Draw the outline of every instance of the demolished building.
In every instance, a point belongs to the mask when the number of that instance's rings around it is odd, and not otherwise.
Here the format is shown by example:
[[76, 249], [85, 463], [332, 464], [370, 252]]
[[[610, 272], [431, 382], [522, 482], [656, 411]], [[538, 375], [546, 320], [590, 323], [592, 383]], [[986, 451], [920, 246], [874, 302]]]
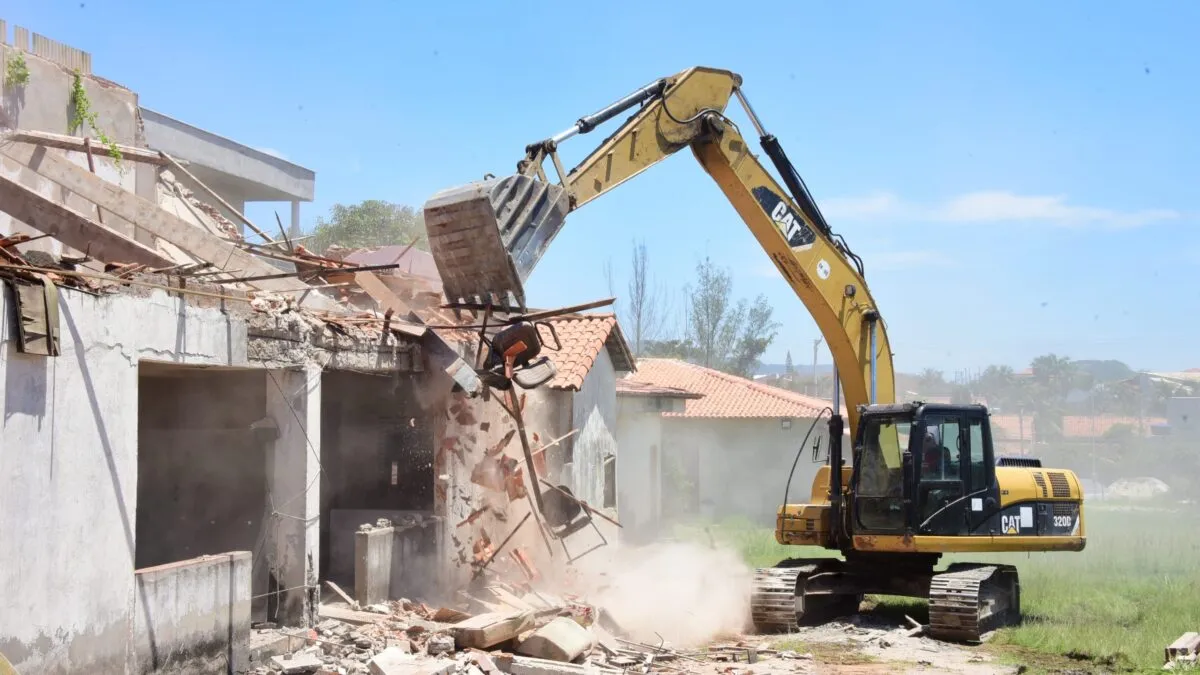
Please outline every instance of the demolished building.
[[[397, 263], [364, 264], [310, 253], [281, 233], [269, 235], [242, 214], [245, 201], [293, 201], [293, 223], [316, 175], [291, 163], [264, 160], [248, 148], [140, 107], [136, 93], [91, 73], [90, 55], [17, 27], [12, 38], [0, 20], [4, 58], [22, 58], [29, 71], [25, 82], [6, 81], [0, 145], [0, 406], [4, 411], [0, 453], [0, 537], [11, 543], [0, 566], [0, 588], [9, 610], [0, 615], [0, 653], [21, 672], [234, 672], [247, 664], [251, 623], [304, 627], [315, 625], [323, 594], [360, 588], [359, 545], [385, 531], [389, 563], [374, 592], [446, 597], [499, 568], [498, 556], [535, 578], [540, 560], [581, 554], [564, 537], [552, 537], [527, 492], [567, 496], [600, 544], [613, 541], [610, 472], [616, 454], [614, 381], [635, 366], [612, 315], [546, 312], [536, 328], [556, 345], [554, 380], [507, 399], [489, 395], [476, 373], [481, 323], [499, 327], [522, 317], [473, 308], [447, 309], [438, 291], [412, 275], [390, 275]], [[540, 480], [521, 472], [517, 430]], [[73, 126], [81, 89], [95, 115]], [[240, 156], [222, 170], [222, 152]], [[480, 465], [501, 471], [499, 485]]]

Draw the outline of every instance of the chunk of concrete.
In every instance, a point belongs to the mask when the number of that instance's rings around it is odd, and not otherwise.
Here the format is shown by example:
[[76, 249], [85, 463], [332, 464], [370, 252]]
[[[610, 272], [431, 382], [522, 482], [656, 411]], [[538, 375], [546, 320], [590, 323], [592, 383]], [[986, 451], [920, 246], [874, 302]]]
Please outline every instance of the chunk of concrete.
[[389, 647], [373, 657], [368, 664], [368, 669], [371, 675], [449, 675], [456, 671], [456, 663], [450, 660], [423, 658], [404, 651], [395, 647]]
[[570, 662], [595, 646], [595, 639], [591, 632], [572, 619], [565, 617], [556, 617], [526, 638], [517, 646], [516, 651], [527, 656], [563, 662]]
[[507, 614], [493, 613], [480, 614], [453, 625], [450, 628], [459, 649], [471, 648], [486, 649], [515, 638], [528, 627], [533, 615], [523, 612]]
[[256, 664], [266, 661], [274, 656], [286, 655], [294, 649], [303, 646], [304, 642], [300, 640], [275, 630], [252, 630], [248, 645], [248, 659], [250, 663]]
[[320, 658], [311, 653], [302, 652], [289, 656], [275, 656], [271, 658], [272, 668], [281, 672], [285, 675], [295, 675], [313, 673], [324, 665]]

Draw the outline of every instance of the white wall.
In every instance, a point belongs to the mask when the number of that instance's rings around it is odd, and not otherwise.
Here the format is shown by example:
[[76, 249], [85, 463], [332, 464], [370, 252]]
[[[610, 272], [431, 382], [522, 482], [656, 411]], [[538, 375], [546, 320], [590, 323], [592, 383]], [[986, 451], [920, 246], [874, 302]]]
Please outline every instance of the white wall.
[[639, 396], [617, 396], [617, 442], [620, 449], [617, 471], [618, 517], [623, 526], [621, 534], [623, 542], [643, 542], [657, 536], [661, 514], [661, 483], [662, 417], [659, 411], [650, 406], [657, 401], [665, 400]]
[[604, 490], [603, 462], [606, 455], [617, 455], [617, 445], [615, 436], [616, 416], [615, 371], [607, 351], [602, 349], [580, 388], [572, 397], [572, 425], [580, 431], [572, 440], [572, 488], [578, 497], [599, 508], [603, 504]]
[[[663, 421], [664, 461], [692, 450], [698, 453], [700, 516], [707, 518], [744, 517], [767, 526], [773, 526], [775, 514], [782, 501], [786, 483], [798, 449], [812, 423], [811, 419], [792, 419], [791, 429], [783, 430], [779, 419], [714, 419], [665, 417]], [[815, 438], [820, 438], [822, 458], [827, 455], [827, 427], [823, 419], [816, 426], [808, 440], [791, 481], [789, 503], [807, 502], [815, 472], [821, 465], [812, 461], [812, 445]]]
[[156, 290], [148, 297], [121, 295], [94, 297], [65, 289], [60, 292], [61, 355], [53, 358], [20, 354], [16, 348], [11, 295], [6, 287], [0, 300], [0, 397], [0, 542], [0, 597], [5, 599], [0, 618], [0, 650], [22, 672], [118, 672], [124, 669], [128, 637], [133, 629], [135, 503], [137, 491], [138, 362], [142, 359], [195, 364], [233, 365], [245, 362], [245, 323], [216, 309], [194, 307]]

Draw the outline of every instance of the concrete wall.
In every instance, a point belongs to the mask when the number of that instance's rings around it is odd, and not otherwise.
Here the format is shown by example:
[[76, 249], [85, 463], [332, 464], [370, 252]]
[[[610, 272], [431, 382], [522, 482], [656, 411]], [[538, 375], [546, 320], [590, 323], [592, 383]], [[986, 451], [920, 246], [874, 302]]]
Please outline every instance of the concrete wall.
[[[26, 52], [24, 56], [30, 75], [28, 83], [21, 87], [3, 87], [0, 99], [0, 127], [68, 134], [72, 133], [69, 127], [73, 74], [64, 67]], [[91, 76], [83, 76], [82, 83], [96, 117], [97, 126], [111, 139], [122, 144], [142, 145], [136, 93], [112, 82]], [[139, 173], [131, 162], [123, 162], [120, 171], [110, 158], [94, 130], [89, 127], [75, 130], [74, 135], [92, 137], [98, 150], [94, 155], [96, 173], [104, 179], [119, 185], [130, 191], [138, 191]], [[0, 234], [23, 232], [39, 234], [0, 211]], [[24, 250], [41, 250], [60, 255], [65, 251], [62, 245], [50, 238], [28, 244]], [[87, 168], [87, 157], [82, 153], [50, 149], [82, 167]], [[16, 51], [12, 46], [0, 45], [5, 61]], [[129, 236], [136, 234], [114, 222], [114, 228]], [[151, 172], [141, 180], [154, 181], [155, 173]], [[0, 68], [0, 79], [5, 76]]]
[[254, 199], [277, 201], [312, 201], [314, 194], [315, 173], [310, 170], [243, 145], [203, 129], [198, 128], [159, 112], [147, 109], [141, 109], [146, 139], [150, 146], [174, 156], [187, 159], [193, 165], [188, 169], [215, 190], [228, 195], [232, 205], [238, 208], [247, 197], [246, 190], [254, 190]]
[[6, 287], [0, 298], [0, 408], [3, 412], [0, 449], [0, 539], [10, 544], [0, 551], [0, 597], [4, 598], [4, 611], [0, 613], [0, 650], [22, 673], [111, 672], [124, 670], [129, 636], [133, 629], [137, 468], [138, 363], [143, 359], [193, 364], [240, 365], [245, 361], [245, 322], [216, 308], [198, 307], [155, 290], [148, 298], [123, 295], [95, 297], [64, 289], [60, 295], [62, 355], [52, 358], [21, 354], [16, 350], [11, 296]]
[[[811, 419], [793, 419], [789, 430], [783, 430], [779, 419], [717, 419], [664, 417], [663, 421], [663, 462], [686, 460], [689, 453], [695, 453], [698, 467], [699, 516], [706, 518], [744, 517], [764, 525], [772, 523], [783, 496], [788, 476], [800, 445], [811, 424]], [[807, 500], [812, 481], [820, 464], [812, 462], [812, 443], [819, 437], [822, 458], [827, 454], [827, 426], [819, 422], [809, 438], [791, 481], [789, 501]], [[663, 500], [670, 499], [671, 486], [664, 466]]]
[[184, 561], [138, 570], [135, 575], [136, 596], [134, 600], [133, 673], [170, 673], [174, 675], [242, 672], [246, 665], [251, 621], [250, 616], [251, 553], [242, 551]]

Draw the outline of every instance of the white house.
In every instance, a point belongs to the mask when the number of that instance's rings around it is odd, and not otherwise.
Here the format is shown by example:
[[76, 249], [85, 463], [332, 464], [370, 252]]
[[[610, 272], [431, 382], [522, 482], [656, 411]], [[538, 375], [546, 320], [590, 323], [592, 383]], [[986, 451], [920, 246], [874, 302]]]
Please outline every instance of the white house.
[[675, 359], [639, 359], [636, 372], [617, 382], [617, 437], [622, 461], [618, 469], [618, 511], [626, 536], [643, 539], [655, 536], [666, 523], [694, 518], [711, 519], [742, 517], [769, 527], [788, 487], [790, 502], [807, 499], [815, 472], [826, 458], [828, 446], [826, 419], [813, 423], [828, 402]]

